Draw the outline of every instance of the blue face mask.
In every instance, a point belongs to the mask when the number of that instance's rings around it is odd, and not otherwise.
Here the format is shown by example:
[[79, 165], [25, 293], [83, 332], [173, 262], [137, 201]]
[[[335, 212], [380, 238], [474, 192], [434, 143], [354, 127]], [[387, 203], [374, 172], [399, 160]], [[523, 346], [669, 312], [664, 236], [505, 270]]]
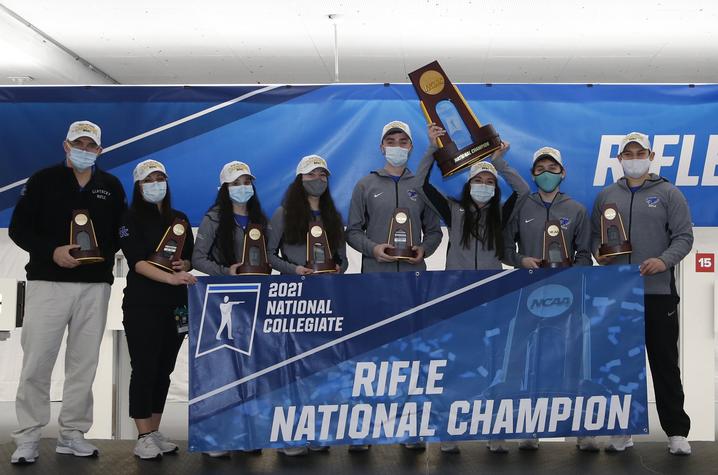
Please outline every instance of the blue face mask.
[[252, 185], [238, 185], [234, 186], [228, 186], [228, 190], [230, 198], [232, 201], [238, 204], [244, 204], [248, 202], [250, 198], [254, 195], [254, 190]]
[[95, 165], [98, 154], [74, 148], [70, 148], [68, 158], [73, 168], [78, 171], [82, 172]]
[[533, 177], [538, 187], [543, 191], [547, 193], [551, 193], [558, 187], [561, 182], [563, 178], [560, 173], [553, 173], [549, 171], [545, 171]]
[[141, 184], [141, 189], [144, 200], [150, 203], [155, 204], [162, 202], [166, 195], [167, 188], [167, 184], [166, 180], [161, 182], [157, 182], [145, 183]]
[[472, 183], [470, 186], [470, 194], [473, 200], [477, 203], [483, 204], [487, 202], [494, 196], [495, 192], [495, 186], [491, 185], [476, 183]]
[[385, 157], [388, 162], [393, 166], [398, 167], [404, 166], [408, 160], [409, 150], [401, 147], [385, 147]]

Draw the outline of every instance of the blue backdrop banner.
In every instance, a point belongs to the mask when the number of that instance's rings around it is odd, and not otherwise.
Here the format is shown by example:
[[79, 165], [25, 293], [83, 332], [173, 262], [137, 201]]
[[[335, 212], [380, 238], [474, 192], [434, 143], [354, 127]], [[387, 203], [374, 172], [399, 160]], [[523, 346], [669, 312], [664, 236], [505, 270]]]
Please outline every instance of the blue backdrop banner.
[[[257, 180], [258, 195], [269, 215], [277, 208], [302, 155], [322, 154], [332, 171], [330, 187], [340, 210], [346, 219], [352, 189], [359, 179], [384, 164], [379, 148], [382, 126], [392, 120], [403, 120], [411, 126], [415, 145], [408, 166], [414, 170], [427, 144], [426, 125], [416, 94], [410, 84], [271, 86], [186, 86], [0, 87], [0, 227], [7, 227], [12, 210], [29, 175], [40, 169], [63, 161], [62, 141], [72, 120], [88, 119], [102, 126], [104, 152], [97, 164], [119, 177], [130, 196], [133, 166], [148, 158], [158, 159], [167, 167], [175, 207], [185, 212], [196, 226], [215, 198], [221, 166], [232, 159], [248, 162]], [[568, 174], [560, 189], [590, 208], [599, 190], [623, 175], [616, 156], [619, 142], [624, 134], [636, 130], [649, 134], [656, 156], [651, 169], [677, 185], [688, 199], [696, 226], [718, 226], [718, 150], [718, 85], [595, 85], [504, 85], [461, 84], [460, 89], [481, 122], [491, 123], [511, 147], [505, 158], [529, 181], [532, 153], [546, 144], [561, 149]], [[443, 181], [436, 167], [431, 181], [449, 194], [458, 195], [466, 173]]]
[[578, 267], [562, 270], [459, 271], [325, 276], [203, 277], [190, 291], [190, 387], [189, 450], [223, 450], [289, 446], [503, 438], [547, 437], [612, 434], [645, 434], [648, 430], [644, 337], [643, 281], [636, 266]]

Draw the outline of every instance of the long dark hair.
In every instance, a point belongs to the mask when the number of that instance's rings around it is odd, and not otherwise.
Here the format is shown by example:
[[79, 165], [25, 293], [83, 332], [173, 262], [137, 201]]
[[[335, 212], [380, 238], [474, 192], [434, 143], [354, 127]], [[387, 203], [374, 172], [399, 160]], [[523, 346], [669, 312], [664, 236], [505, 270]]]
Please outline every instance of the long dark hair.
[[[150, 203], [145, 200], [142, 194], [140, 181], [135, 181], [133, 188], [132, 201], [130, 209], [141, 223], [157, 219], [158, 209], [157, 204]], [[167, 187], [166, 194], [159, 207], [159, 213], [163, 226], [169, 226], [173, 220], [171, 204], [171, 196], [169, 182], [167, 182]]]
[[[214, 205], [218, 210], [219, 218], [219, 224], [217, 229], [216, 242], [223, 260], [225, 264], [230, 265], [238, 261], [234, 251], [234, 236], [236, 224], [231, 199], [229, 195], [228, 187], [228, 183], [223, 183], [218, 191]], [[266, 227], [267, 223], [267, 219], [263, 211], [253, 182], [252, 185], [254, 192], [253, 196], [249, 199], [246, 205], [250, 224], [259, 224]]]
[[[284, 241], [289, 244], [300, 244], [305, 243], [310, 221], [314, 218], [308, 200], [308, 195], [302, 183], [302, 175], [298, 175], [286, 191], [283, 202], [284, 210]], [[327, 234], [327, 239], [331, 249], [335, 251], [345, 244], [342, 218], [335, 205], [328, 186], [326, 190], [319, 198], [319, 207], [322, 224]]]
[[[462, 227], [462, 235], [460, 243], [464, 248], [469, 248], [472, 238], [478, 239], [484, 245], [487, 250], [495, 250], [496, 255], [499, 260], [503, 259], [503, 242], [501, 218], [501, 191], [498, 185], [495, 186], [495, 194], [483, 208], [479, 209], [471, 197], [470, 192], [471, 185], [468, 181], [463, 188], [459, 202], [464, 211]], [[487, 212], [486, 225], [481, 236], [478, 227], [478, 220], [480, 212]]]

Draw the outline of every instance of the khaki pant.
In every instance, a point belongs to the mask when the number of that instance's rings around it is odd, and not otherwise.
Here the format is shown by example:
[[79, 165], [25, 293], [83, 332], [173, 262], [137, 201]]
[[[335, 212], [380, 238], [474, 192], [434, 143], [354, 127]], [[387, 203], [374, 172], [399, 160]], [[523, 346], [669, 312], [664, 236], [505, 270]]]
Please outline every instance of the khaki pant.
[[16, 443], [38, 440], [41, 436], [42, 428], [48, 424], [50, 416], [50, 399], [49, 395], [51, 376], [66, 327], [68, 331], [65, 360], [65, 378], [62, 400], [62, 408], [58, 419], [61, 436], [76, 437], [87, 432], [92, 424], [93, 404], [92, 387], [98, 362], [99, 349], [106, 323], [110, 286], [105, 283], [74, 283], [39, 281], [27, 281], [25, 316], [21, 337], [21, 343], [24, 355], [16, 401], [16, 410], [19, 428], [12, 433]]

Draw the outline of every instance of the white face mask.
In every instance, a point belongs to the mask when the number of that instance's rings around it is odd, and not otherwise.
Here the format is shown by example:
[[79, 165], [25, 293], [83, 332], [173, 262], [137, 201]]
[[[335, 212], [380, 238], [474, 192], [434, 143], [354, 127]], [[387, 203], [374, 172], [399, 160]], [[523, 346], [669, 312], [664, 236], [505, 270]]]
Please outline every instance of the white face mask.
[[409, 150], [401, 147], [385, 147], [385, 157], [387, 161], [393, 166], [398, 167], [404, 166], [408, 160]]
[[649, 171], [650, 167], [650, 159], [646, 158], [647, 159], [642, 159], [622, 160], [621, 162], [625, 175], [630, 178], [637, 179], [642, 177]]
[[494, 196], [495, 192], [495, 186], [491, 185], [484, 184], [478, 183], [472, 183], [470, 186], [470, 194], [473, 200], [477, 203], [483, 204], [487, 202]]
[[167, 181], [163, 181], [159, 182], [141, 183], [141, 189], [144, 200], [148, 202], [153, 204], [157, 204], [161, 202], [165, 198], [167, 189]]
[[75, 169], [79, 172], [82, 172], [95, 165], [98, 154], [87, 151], [82, 150], [71, 147], [68, 154], [68, 158], [74, 169]]

